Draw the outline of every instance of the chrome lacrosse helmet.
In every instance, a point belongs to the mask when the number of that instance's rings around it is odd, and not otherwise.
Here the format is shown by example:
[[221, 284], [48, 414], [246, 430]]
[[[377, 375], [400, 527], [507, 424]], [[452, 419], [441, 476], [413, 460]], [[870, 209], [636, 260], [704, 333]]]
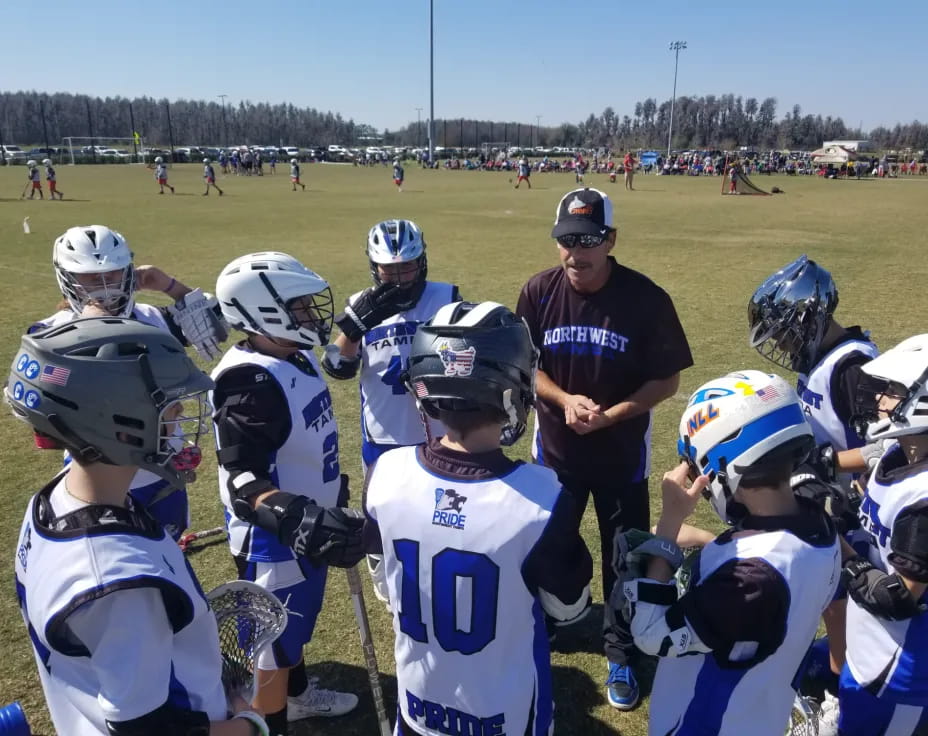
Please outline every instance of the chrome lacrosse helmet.
[[749, 343], [763, 356], [779, 366], [801, 373], [807, 373], [813, 366], [820, 346], [838, 302], [838, 291], [830, 273], [803, 254], [773, 274], [755, 291], [748, 305]]

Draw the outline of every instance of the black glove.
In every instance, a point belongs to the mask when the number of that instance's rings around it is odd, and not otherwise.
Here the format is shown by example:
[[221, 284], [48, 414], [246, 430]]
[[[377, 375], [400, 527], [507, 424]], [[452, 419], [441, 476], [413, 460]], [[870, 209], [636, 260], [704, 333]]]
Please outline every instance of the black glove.
[[385, 282], [379, 286], [366, 289], [335, 318], [335, 323], [350, 341], [357, 342], [371, 329], [390, 317], [402, 311], [408, 299], [408, 290], [400, 287], [394, 283]]
[[868, 561], [860, 557], [854, 557], [844, 564], [841, 574], [841, 580], [853, 600], [863, 608], [875, 616], [886, 619], [898, 621], [909, 619], [925, 611], [925, 606], [918, 603], [897, 574], [888, 574], [876, 568]]
[[350, 500], [349, 478], [346, 474], [342, 473], [340, 475], [340, 488], [336, 504], [339, 507], [347, 507]]
[[305, 557], [315, 564], [323, 564], [346, 568], [354, 567], [365, 555], [361, 534], [365, 516], [360, 510], [336, 507], [325, 508], [309, 503], [303, 508], [303, 520], [292, 536], [292, 549], [297, 555]]
[[814, 448], [808, 458], [807, 463], [821, 480], [827, 483], [832, 483], [837, 481], [837, 477], [835, 451], [831, 444], [825, 443]]

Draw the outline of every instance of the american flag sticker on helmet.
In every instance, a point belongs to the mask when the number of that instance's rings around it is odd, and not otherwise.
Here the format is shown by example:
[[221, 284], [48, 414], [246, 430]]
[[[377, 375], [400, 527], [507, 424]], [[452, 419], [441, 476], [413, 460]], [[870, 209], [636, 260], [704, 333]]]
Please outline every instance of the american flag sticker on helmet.
[[71, 370], [66, 368], [49, 364], [45, 366], [41, 373], [39, 380], [42, 381], [62, 386], [67, 385]]
[[417, 398], [423, 398], [427, 397], [428, 393], [427, 389], [423, 381], [418, 381], [414, 383], [414, 388]]
[[771, 384], [756, 391], [756, 395], [762, 400], [766, 402], [776, 400], [782, 396], [781, 392], [775, 385]]

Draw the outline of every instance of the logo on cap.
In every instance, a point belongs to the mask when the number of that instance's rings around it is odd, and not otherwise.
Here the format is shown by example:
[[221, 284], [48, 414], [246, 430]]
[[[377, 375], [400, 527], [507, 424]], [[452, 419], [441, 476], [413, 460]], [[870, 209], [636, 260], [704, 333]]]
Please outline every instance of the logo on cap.
[[567, 205], [568, 214], [573, 215], [592, 215], [594, 209], [592, 204], [584, 202], [576, 195], [573, 200]]

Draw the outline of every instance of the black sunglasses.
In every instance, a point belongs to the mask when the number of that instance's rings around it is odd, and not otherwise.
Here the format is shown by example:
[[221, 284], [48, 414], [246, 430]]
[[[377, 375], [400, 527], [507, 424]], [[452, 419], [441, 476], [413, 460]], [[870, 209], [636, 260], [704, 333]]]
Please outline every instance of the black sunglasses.
[[571, 249], [578, 246], [582, 248], [594, 248], [603, 244], [614, 230], [610, 229], [605, 235], [589, 234], [569, 234], [560, 236], [556, 239], [559, 245], [567, 249]]

